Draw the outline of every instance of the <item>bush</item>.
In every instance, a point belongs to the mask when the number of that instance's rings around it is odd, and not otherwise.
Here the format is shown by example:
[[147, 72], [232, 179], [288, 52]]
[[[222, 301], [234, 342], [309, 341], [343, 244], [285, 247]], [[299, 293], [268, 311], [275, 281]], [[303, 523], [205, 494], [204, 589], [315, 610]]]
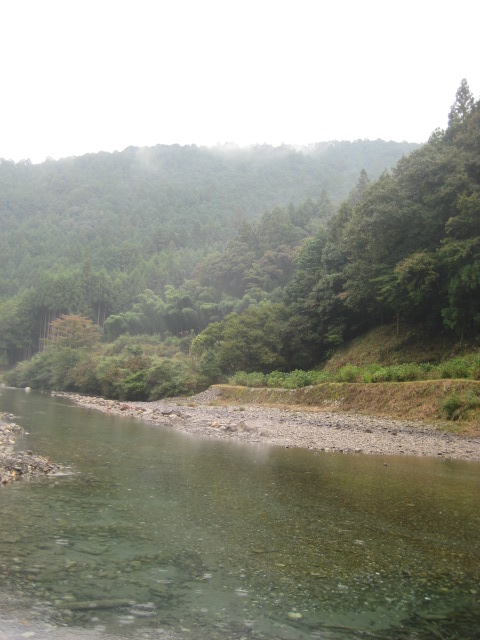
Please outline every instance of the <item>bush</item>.
[[476, 380], [480, 380], [480, 352], [474, 356], [471, 367], [471, 374], [472, 378]]
[[459, 418], [460, 414], [460, 409], [462, 404], [459, 398], [456, 394], [450, 394], [442, 403], [442, 410], [446, 415], [447, 419], [451, 420], [455, 420]]
[[461, 378], [469, 378], [471, 374], [471, 369], [470, 365], [466, 359], [462, 358], [454, 358], [443, 363], [438, 367], [442, 378], [456, 379]]
[[279, 388], [283, 387], [284, 382], [285, 378], [288, 374], [280, 371], [274, 371], [267, 375], [267, 387]]
[[380, 366], [377, 370], [372, 373], [371, 378], [371, 382], [375, 383], [382, 382], [389, 382], [391, 379], [391, 372], [389, 367], [382, 367]]
[[308, 372], [301, 370], [295, 370], [285, 375], [282, 385], [283, 388], [291, 388], [289, 389], [302, 388], [308, 386], [312, 384], [312, 376], [309, 374], [312, 372]]
[[146, 384], [149, 391], [148, 400], [154, 400], [179, 395], [192, 393], [196, 389], [198, 382], [185, 361], [178, 359], [169, 359], [165, 358], [157, 362], [148, 372]]
[[244, 371], [237, 371], [233, 376], [229, 378], [229, 384], [240, 386], [247, 386], [247, 378], [248, 374]]
[[337, 371], [335, 375], [335, 380], [338, 382], [345, 382], [352, 383], [361, 380], [361, 370], [358, 366], [350, 364], [346, 364]]
[[72, 390], [78, 390], [72, 379], [71, 374], [79, 364], [83, 355], [83, 351], [65, 347], [56, 347], [35, 355], [30, 361], [25, 361], [20, 363], [11, 371], [5, 374], [5, 379], [9, 385], [20, 387], [30, 386], [35, 389]]
[[466, 413], [471, 410], [478, 412], [480, 405], [480, 397], [470, 390], [461, 397], [457, 396], [456, 394], [452, 394], [445, 399], [442, 404], [442, 409], [448, 420], [458, 420], [467, 417]]
[[207, 349], [200, 358], [198, 368], [207, 385], [213, 384], [219, 381], [222, 375], [218, 361], [218, 356], [213, 349]]
[[418, 364], [412, 363], [408, 363], [404, 364], [396, 365], [390, 367], [390, 380], [392, 381], [401, 382], [418, 380], [423, 378], [423, 374], [421, 369]]
[[317, 384], [331, 380], [331, 374], [323, 371], [311, 371], [295, 370], [289, 373], [278, 371], [274, 371], [268, 374], [264, 374], [257, 372], [247, 374], [243, 371], [238, 372], [229, 379], [229, 383], [240, 386], [257, 387], [267, 386], [271, 388], [283, 388], [294, 389]]
[[148, 372], [144, 370], [143, 371], [139, 371], [127, 377], [123, 384], [123, 393], [124, 399], [134, 401], [138, 400], [143, 401], [148, 399], [150, 393], [147, 382], [148, 382]]
[[247, 373], [244, 371], [240, 371], [235, 374], [229, 379], [229, 383], [240, 386], [255, 387], [263, 387], [267, 385], [267, 380], [268, 376], [260, 372]]
[[119, 399], [124, 399], [123, 381], [127, 376], [120, 357], [111, 356], [100, 358], [95, 369], [95, 375], [98, 381], [99, 389], [100, 394], [105, 397]]
[[373, 378], [376, 373], [384, 369], [381, 365], [377, 364], [368, 365], [362, 370], [361, 375], [362, 382], [367, 383], [374, 382]]

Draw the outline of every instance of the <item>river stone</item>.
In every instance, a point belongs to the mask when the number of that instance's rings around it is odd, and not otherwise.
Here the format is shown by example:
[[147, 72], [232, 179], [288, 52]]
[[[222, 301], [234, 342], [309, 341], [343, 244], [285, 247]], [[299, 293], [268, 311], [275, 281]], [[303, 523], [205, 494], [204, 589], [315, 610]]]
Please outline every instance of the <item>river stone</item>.
[[108, 547], [106, 546], [100, 546], [82, 542], [73, 544], [73, 548], [75, 551], [91, 555], [96, 555], [94, 556], [100, 555], [107, 551]]
[[240, 421], [237, 426], [237, 429], [244, 432], [249, 433], [254, 432], [256, 429], [252, 426], [248, 424], [244, 421]]
[[298, 620], [302, 618], [303, 617], [301, 613], [294, 611], [290, 611], [287, 615], [287, 617], [291, 620]]

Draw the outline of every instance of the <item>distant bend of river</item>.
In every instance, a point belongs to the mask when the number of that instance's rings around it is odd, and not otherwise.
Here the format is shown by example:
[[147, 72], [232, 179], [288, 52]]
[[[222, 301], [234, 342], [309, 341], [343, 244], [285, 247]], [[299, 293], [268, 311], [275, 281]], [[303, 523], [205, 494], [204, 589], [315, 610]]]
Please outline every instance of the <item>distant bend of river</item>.
[[18, 449], [30, 449], [70, 468], [69, 476], [16, 483], [0, 489], [0, 639], [141, 638], [148, 640], [306, 639], [383, 638], [478, 638], [480, 623], [480, 464], [423, 458], [356, 456], [203, 439], [137, 421], [79, 408], [65, 399], [3, 388], [0, 392], [0, 411], [12, 412], [28, 434], [17, 443]]

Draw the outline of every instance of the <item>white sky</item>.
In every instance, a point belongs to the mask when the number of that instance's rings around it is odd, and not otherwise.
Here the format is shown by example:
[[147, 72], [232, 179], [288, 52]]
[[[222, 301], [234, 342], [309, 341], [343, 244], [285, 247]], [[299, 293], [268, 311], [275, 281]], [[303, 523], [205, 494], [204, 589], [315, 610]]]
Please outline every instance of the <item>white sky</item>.
[[476, 100], [480, 92], [478, 35], [480, 8], [478, 0], [381, 0], [30, 0], [0, 0], [0, 58], [1, 62], [0, 157], [16, 160], [30, 158], [35, 162], [90, 152], [121, 150], [130, 145], [239, 143], [302, 144], [328, 140], [378, 139], [424, 142], [436, 127], [444, 127], [462, 77], [466, 77]]

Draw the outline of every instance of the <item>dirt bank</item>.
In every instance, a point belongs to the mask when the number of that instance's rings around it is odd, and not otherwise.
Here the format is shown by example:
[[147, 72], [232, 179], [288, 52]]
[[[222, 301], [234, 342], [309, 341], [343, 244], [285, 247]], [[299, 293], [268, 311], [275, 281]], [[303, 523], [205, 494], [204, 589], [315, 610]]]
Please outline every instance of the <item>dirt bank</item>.
[[222, 390], [218, 387], [212, 387], [207, 391], [190, 398], [178, 398], [152, 402], [123, 402], [73, 394], [57, 394], [68, 397], [78, 405], [112, 414], [134, 417], [149, 423], [164, 425], [189, 433], [210, 437], [240, 440], [246, 442], [305, 448], [314, 450], [361, 454], [431, 456], [480, 462], [480, 438], [461, 436], [439, 430], [431, 425], [417, 421], [384, 419], [320, 410], [303, 410], [299, 407], [281, 408], [264, 405], [222, 405]]

